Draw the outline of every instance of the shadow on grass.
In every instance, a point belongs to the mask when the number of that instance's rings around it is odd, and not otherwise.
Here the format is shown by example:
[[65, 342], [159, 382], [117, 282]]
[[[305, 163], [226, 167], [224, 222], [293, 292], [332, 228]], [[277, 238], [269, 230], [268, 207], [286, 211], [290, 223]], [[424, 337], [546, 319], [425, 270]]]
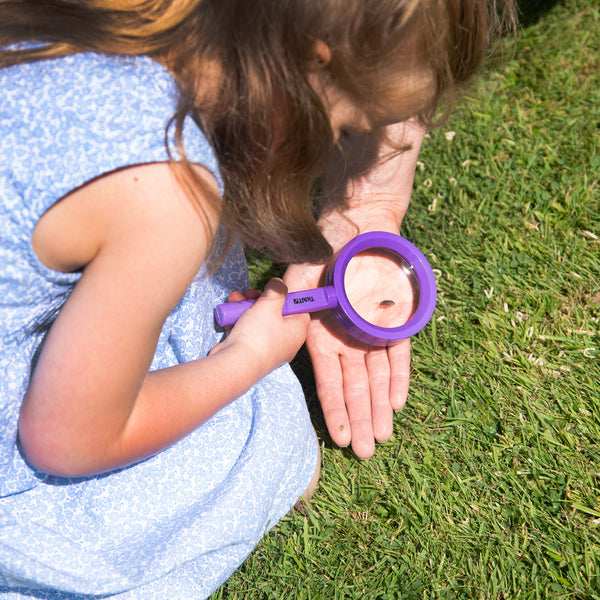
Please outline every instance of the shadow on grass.
[[560, 3], [560, 0], [518, 0], [519, 15], [521, 27], [527, 27], [534, 24], [547, 12]]

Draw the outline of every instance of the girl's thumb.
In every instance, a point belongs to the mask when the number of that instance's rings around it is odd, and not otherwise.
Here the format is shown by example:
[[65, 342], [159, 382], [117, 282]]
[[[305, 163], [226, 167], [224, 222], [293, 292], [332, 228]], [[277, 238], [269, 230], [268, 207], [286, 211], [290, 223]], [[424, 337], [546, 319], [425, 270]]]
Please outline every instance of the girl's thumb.
[[288, 292], [288, 288], [280, 278], [272, 278], [266, 285], [263, 292], [262, 296], [266, 299], [274, 299], [279, 296], [280, 297], [282, 304]]

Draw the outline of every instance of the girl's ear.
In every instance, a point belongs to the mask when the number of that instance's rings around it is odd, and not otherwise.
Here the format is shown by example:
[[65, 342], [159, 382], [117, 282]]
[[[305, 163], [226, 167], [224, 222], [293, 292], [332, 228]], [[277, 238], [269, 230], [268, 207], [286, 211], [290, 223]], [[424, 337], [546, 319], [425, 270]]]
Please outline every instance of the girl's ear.
[[321, 67], [325, 67], [330, 63], [331, 59], [331, 50], [329, 46], [324, 42], [320, 40], [317, 40], [314, 49], [317, 60], [317, 64]]

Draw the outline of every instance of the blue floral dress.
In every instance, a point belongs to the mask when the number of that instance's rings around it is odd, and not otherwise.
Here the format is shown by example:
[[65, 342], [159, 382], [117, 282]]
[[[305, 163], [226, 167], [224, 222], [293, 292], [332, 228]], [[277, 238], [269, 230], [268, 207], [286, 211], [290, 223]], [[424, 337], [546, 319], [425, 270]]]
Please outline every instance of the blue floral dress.
[[[97, 476], [74, 479], [57, 478], [34, 470], [19, 450], [17, 435], [18, 410], [28, 383], [32, 360], [44, 333], [41, 324], [53, 318], [80, 276], [48, 270], [36, 257], [29, 241], [39, 217], [62, 196], [93, 178], [128, 165], [168, 160], [163, 137], [176, 103], [176, 85], [167, 71], [150, 59], [81, 54], [74, 56], [0, 70], [0, 373], [0, 599], [82, 600], [99, 596], [130, 600], [199, 600], [208, 596], [242, 563], [268, 529], [285, 514], [310, 483], [318, 458], [318, 448], [298, 381], [287, 366], [278, 369], [191, 434], [163, 452], [132, 466]], [[224, 335], [215, 327], [212, 310], [233, 290], [249, 286], [242, 248], [235, 247], [215, 275], [201, 271], [164, 325], [151, 369], [163, 368], [204, 356]], [[222, 185], [214, 154], [198, 128], [191, 121], [184, 127], [184, 146], [190, 159], [207, 167]]]

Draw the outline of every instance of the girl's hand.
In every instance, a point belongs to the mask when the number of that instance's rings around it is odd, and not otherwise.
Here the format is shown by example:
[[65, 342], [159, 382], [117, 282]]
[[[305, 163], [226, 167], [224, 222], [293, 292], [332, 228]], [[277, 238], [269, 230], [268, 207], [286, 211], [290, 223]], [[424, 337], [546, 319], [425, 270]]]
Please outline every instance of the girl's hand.
[[244, 293], [234, 292], [229, 296], [229, 302], [256, 298], [256, 303], [246, 311], [229, 331], [225, 339], [211, 350], [210, 356], [234, 346], [245, 347], [249, 357], [259, 362], [264, 375], [283, 364], [292, 360], [305, 340], [309, 317], [305, 315], [296, 315], [282, 316], [283, 303], [287, 294], [287, 287], [281, 279], [274, 278], [267, 284], [263, 293], [253, 290]]

